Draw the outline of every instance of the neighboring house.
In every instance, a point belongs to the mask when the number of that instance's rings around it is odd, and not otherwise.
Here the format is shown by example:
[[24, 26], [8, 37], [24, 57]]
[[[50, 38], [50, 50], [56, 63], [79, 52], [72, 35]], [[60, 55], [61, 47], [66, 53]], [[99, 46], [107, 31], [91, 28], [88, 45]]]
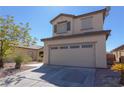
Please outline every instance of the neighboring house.
[[42, 39], [43, 42], [44, 40], [44, 58], [43, 60], [44, 64], [59, 65], [71, 66], [88, 67], [105, 68], [107, 67], [106, 58], [106, 41], [110, 33], [110, 30], [103, 30], [103, 26], [106, 15], [108, 11], [106, 9], [102, 9], [97, 11], [75, 16], [76, 15], [65, 14], [61, 14], [56, 17], [52, 20], [50, 22], [53, 26], [53, 37]]
[[16, 52], [29, 55], [32, 59], [32, 61], [42, 61], [43, 57], [43, 47], [34, 45], [26, 47], [22, 46], [19, 46], [15, 48], [15, 50]]
[[120, 57], [123, 57], [124, 55], [124, 45], [122, 45], [112, 50], [111, 53], [115, 55], [117, 63], [118, 62], [120, 61]]

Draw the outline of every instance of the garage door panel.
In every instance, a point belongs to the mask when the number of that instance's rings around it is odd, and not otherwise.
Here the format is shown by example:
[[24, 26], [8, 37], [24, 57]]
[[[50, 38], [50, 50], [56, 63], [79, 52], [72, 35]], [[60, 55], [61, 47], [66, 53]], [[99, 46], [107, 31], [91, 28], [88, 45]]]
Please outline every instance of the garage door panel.
[[61, 46], [65, 46], [63, 45], [57, 46], [53, 46], [58, 48], [56, 49], [50, 49], [50, 57], [49, 61], [50, 59], [50, 64], [61, 65], [74, 66], [89, 67], [93, 67], [95, 66], [94, 57], [94, 47], [93, 43], [91, 48], [91, 46], [87, 47], [89, 46], [86, 46], [86, 44], [79, 44], [80, 47], [76, 48], [72, 47], [74, 48], [71, 48], [72, 45], [68, 45], [70, 44], [66, 45], [67, 46], [69, 47], [65, 49], [60, 49]]

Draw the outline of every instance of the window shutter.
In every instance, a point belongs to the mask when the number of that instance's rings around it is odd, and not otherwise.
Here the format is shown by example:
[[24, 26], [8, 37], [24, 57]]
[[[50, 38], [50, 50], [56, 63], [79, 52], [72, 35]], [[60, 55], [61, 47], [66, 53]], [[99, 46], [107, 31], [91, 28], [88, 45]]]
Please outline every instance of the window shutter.
[[58, 32], [57, 31], [57, 25], [54, 25], [54, 33]]
[[71, 26], [70, 22], [67, 22], [67, 30], [68, 32], [71, 28]]
[[91, 29], [92, 27], [92, 17], [87, 17], [89, 18], [82, 19], [81, 22], [81, 29], [85, 29], [83, 30], [87, 29]]

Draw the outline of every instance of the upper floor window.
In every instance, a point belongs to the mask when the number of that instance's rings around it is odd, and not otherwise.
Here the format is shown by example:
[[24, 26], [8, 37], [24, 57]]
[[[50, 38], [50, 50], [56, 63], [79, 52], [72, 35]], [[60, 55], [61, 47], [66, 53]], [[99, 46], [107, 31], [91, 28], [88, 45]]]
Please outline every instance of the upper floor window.
[[93, 28], [92, 25], [92, 17], [89, 17], [81, 19], [81, 30], [88, 30]]
[[71, 29], [71, 25], [70, 22], [66, 21], [62, 21], [64, 22], [60, 22], [55, 25], [54, 26], [54, 32], [57, 33], [64, 33], [70, 30]]

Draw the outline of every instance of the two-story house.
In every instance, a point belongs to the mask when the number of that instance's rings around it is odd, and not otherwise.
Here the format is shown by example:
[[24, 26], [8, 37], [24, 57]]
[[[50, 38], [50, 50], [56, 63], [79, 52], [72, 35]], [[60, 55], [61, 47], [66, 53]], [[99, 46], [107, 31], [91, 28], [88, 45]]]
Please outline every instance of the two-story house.
[[43, 60], [44, 64], [58, 65], [71, 66], [87, 67], [100, 68], [105, 68], [107, 67], [106, 58], [106, 41], [110, 33], [110, 30], [103, 30], [103, 26], [107, 11], [106, 7], [105, 9], [99, 10], [97, 11], [84, 14], [75, 16], [76, 15], [65, 14], [61, 14], [56, 17], [49, 22], [53, 25], [53, 36], [49, 38], [42, 39], [43, 42], [44, 40], [44, 58]]

